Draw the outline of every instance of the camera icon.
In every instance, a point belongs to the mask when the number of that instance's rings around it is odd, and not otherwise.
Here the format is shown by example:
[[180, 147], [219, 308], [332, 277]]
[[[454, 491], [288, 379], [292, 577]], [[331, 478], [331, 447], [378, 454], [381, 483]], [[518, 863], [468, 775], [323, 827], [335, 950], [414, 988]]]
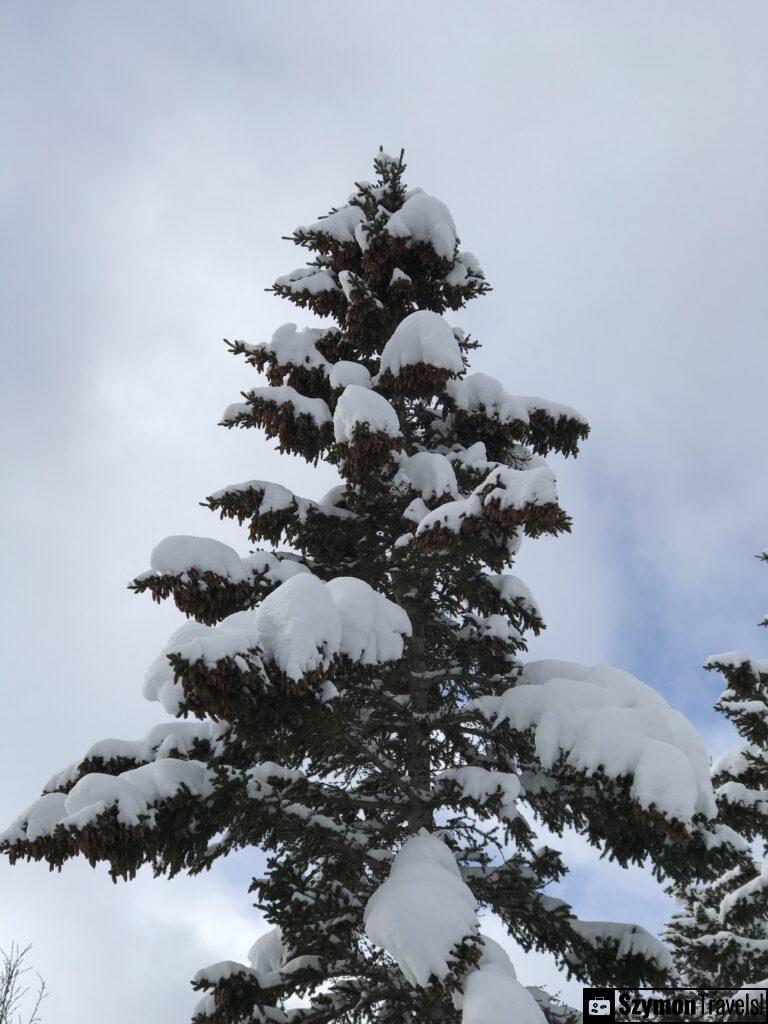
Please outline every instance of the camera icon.
[[610, 1001], [607, 999], [593, 999], [589, 1001], [588, 1010], [590, 1016], [610, 1016], [612, 1012], [612, 1007]]

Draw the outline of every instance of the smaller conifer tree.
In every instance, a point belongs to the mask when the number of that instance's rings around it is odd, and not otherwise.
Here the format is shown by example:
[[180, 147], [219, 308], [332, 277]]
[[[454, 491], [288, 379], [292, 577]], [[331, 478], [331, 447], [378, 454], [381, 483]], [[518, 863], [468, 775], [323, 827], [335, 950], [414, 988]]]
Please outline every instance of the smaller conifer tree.
[[[704, 667], [721, 673], [727, 686], [714, 707], [737, 728], [743, 742], [717, 759], [712, 770], [720, 820], [744, 837], [742, 844], [734, 843], [734, 859], [727, 871], [712, 881], [691, 885], [680, 892], [681, 909], [674, 915], [665, 935], [673, 950], [678, 971], [688, 985], [733, 988], [756, 984], [768, 976], [768, 861], [754, 858], [755, 849], [768, 855], [768, 660], [755, 660], [738, 651], [711, 656]], [[758, 557], [768, 563], [768, 549]], [[768, 617], [759, 624], [768, 627]]]

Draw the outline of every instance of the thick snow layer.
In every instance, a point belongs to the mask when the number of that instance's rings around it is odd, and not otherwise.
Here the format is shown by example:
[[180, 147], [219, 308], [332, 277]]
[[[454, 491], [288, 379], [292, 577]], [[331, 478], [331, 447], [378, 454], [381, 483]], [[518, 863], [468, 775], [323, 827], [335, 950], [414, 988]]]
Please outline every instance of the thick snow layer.
[[735, 669], [747, 667], [755, 676], [764, 675], [768, 675], [768, 660], [759, 660], [751, 658], [743, 652], [736, 651], [714, 655], [708, 658], [706, 663], [706, 667], [715, 668], [721, 667]]
[[456, 534], [460, 532], [465, 519], [470, 518], [480, 518], [482, 514], [482, 503], [478, 495], [473, 495], [468, 499], [463, 499], [447, 502], [429, 513], [419, 522], [416, 532], [417, 536], [429, 532], [433, 527], [438, 526], [448, 531]]
[[318, 507], [325, 508], [335, 508], [346, 499], [346, 484], [340, 484], [333, 487], [323, 495], [323, 496], [318, 502]]
[[174, 672], [168, 660], [168, 654], [182, 649], [190, 642], [199, 637], [205, 636], [210, 628], [190, 619], [172, 634], [167, 643], [148, 668], [143, 682], [143, 693], [146, 700], [159, 702], [170, 715], [177, 715], [183, 699], [182, 685], [174, 679]]
[[490, 418], [497, 418], [503, 422], [512, 422], [517, 420], [527, 423], [529, 418], [527, 409], [522, 399], [508, 394], [501, 383], [497, 379], [482, 373], [473, 373], [460, 380], [451, 380], [447, 382], [446, 391], [458, 409], [471, 413], [481, 411]]
[[489, 798], [499, 793], [501, 797], [502, 814], [515, 816], [515, 804], [522, 791], [521, 782], [516, 774], [494, 771], [476, 766], [465, 766], [460, 768], [444, 770], [437, 776], [439, 780], [454, 782], [459, 786], [464, 797], [474, 800], [481, 804], [485, 804]]
[[397, 660], [403, 655], [403, 637], [412, 635], [411, 623], [405, 611], [361, 580], [353, 577], [337, 577], [326, 585], [338, 609], [342, 623], [341, 652], [353, 661], [368, 665]]
[[540, 506], [557, 502], [556, 482], [554, 474], [548, 466], [544, 465], [524, 470], [519, 470], [504, 466], [498, 466], [479, 484], [468, 498], [445, 503], [425, 516], [417, 528], [417, 536], [427, 532], [436, 524], [453, 533], [459, 533], [466, 518], [482, 518], [484, 507], [496, 501], [500, 508], [521, 510], [528, 505]]
[[192, 569], [202, 572], [212, 572], [222, 577], [240, 580], [243, 576], [240, 558], [234, 549], [214, 539], [189, 536], [172, 536], [164, 539], [152, 550], [150, 561], [151, 569], [163, 574], [180, 574]]
[[478, 969], [489, 966], [495, 966], [504, 973], [513, 978], [517, 977], [514, 967], [506, 950], [497, 942], [486, 935], [482, 935], [482, 952], [480, 960], [478, 964]]
[[365, 388], [371, 388], [371, 375], [367, 368], [360, 363], [346, 360], [341, 360], [332, 365], [329, 370], [329, 381], [332, 388], [342, 388], [352, 384]]
[[[247, 393], [250, 400], [261, 400], [274, 403], [280, 406], [292, 404], [296, 416], [305, 415], [311, 418], [319, 428], [331, 421], [331, 415], [329, 407], [323, 399], [306, 397], [288, 384], [275, 387], [261, 387], [252, 389]], [[226, 410], [223, 419], [231, 418]]]
[[[239, 975], [254, 979], [260, 989], [270, 989], [282, 984], [285, 978], [298, 971], [309, 969], [320, 970], [321, 959], [317, 956], [303, 954], [286, 962], [277, 970], [263, 972], [234, 961], [224, 961], [209, 966], [197, 972], [194, 978], [194, 982], [204, 982], [215, 985], [229, 978]], [[255, 1010], [261, 1015], [249, 1018], [256, 1022], [282, 1024], [290, 1019], [281, 1012], [271, 1007], [262, 1007]]]
[[717, 798], [731, 805], [739, 805], [745, 807], [750, 807], [762, 815], [768, 815], [768, 793], [761, 789], [751, 789], [739, 782], [732, 781], [719, 786], [716, 792]]
[[488, 471], [498, 465], [488, 461], [485, 444], [479, 440], [467, 448], [456, 444], [446, 455], [453, 462], [457, 463], [464, 468], [471, 470]]
[[511, 623], [508, 616], [495, 613], [487, 616], [482, 616], [476, 613], [470, 612], [466, 614], [467, 622], [458, 633], [460, 637], [469, 639], [480, 638], [486, 638], [505, 642], [518, 641], [522, 638], [519, 630]]
[[365, 285], [357, 275], [349, 271], [341, 271], [338, 275], [340, 285], [347, 299], [351, 302], [353, 298], [353, 293], [357, 287], [365, 289]]
[[392, 273], [389, 283], [391, 287], [399, 282], [406, 283], [404, 284], [412, 283], [411, 277], [399, 268], [395, 268]]
[[45, 795], [18, 817], [8, 830], [0, 835], [0, 841], [12, 842], [24, 839], [33, 840], [52, 833], [59, 824], [81, 829], [110, 808], [116, 808], [118, 820], [127, 827], [140, 824], [140, 816], [148, 816], [148, 824], [152, 824], [151, 810], [155, 805], [174, 797], [183, 786], [196, 796], [204, 798], [213, 793], [213, 775], [202, 762], [175, 758], [164, 758], [115, 776], [99, 773], [91, 773], [83, 777], [67, 795], [57, 793]]
[[275, 790], [273, 783], [276, 781], [289, 783], [298, 781], [307, 778], [301, 772], [295, 769], [290, 769], [271, 761], [257, 763], [246, 770], [248, 796], [254, 799], [262, 799], [273, 794]]
[[537, 755], [545, 768], [551, 768], [563, 754], [571, 766], [588, 774], [601, 770], [610, 778], [631, 777], [631, 794], [643, 809], [654, 806], [667, 817], [688, 824], [697, 812], [714, 819], [716, 806], [711, 784], [707, 751], [698, 732], [681, 713], [671, 708], [657, 692], [626, 672], [609, 666], [586, 667], [575, 663], [546, 660], [527, 664], [518, 684], [500, 697], [479, 698], [474, 704], [486, 717], [494, 719], [497, 726], [505, 721], [517, 731], [534, 730]]
[[252, 967], [259, 972], [264, 973], [281, 970], [288, 958], [288, 954], [283, 943], [281, 928], [278, 926], [273, 928], [258, 938], [251, 948], [248, 954], [248, 959]]
[[528, 587], [521, 579], [511, 574], [488, 574], [487, 578], [489, 583], [498, 591], [503, 601], [512, 604], [519, 603], [525, 611], [532, 615], [541, 617], [541, 611], [536, 601]]
[[249, 576], [253, 574], [265, 577], [268, 582], [277, 584], [284, 582], [297, 574], [310, 572], [308, 566], [298, 560], [298, 556], [288, 554], [281, 556], [262, 550], [256, 550], [249, 555], [241, 557], [241, 564], [245, 573]]
[[578, 421], [586, 426], [588, 422], [586, 417], [573, 407], [547, 399], [536, 396], [521, 396], [521, 401], [525, 404], [530, 415], [541, 411], [556, 421], [561, 418]]
[[484, 276], [482, 269], [477, 259], [474, 254], [468, 251], [462, 251], [457, 254], [455, 263], [452, 269], [446, 274], [445, 279], [446, 283], [452, 286], [459, 287], [467, 285], [472, 279], [483, 278]]
[[321, 267], [303, 267], [276, 279], [275, 286], [284, 287], [293, 293], [303, 293], [316, 294], [328, 291], [338, 291], [339, 287], [335, 279], [329, 271]]
[[[254, 479], [234, 484], [230, 484], [210, 496], [215, 501], [220, 501], [231, 495], [252, 491], [261, 493], [261, 499], [255, 514], [262, 516], [277, 512], [292, 511], [299, 523], [306, 522], [308, 512], [312, 509], [319, 511], [324, 515], [345, 519], [356, 518], [353, 512], [337, 507], [324, 498], [318, 503], [295, 494], [282, 485], [262, 480]], [[274, 556], [284, 562], [291, 559], [295, 560], [296, 556], [289, 553]], [[276, 579], [279, 571], [285, 574], [286, 570], [278, 570], [273, 567]], [[246, 562], [253, 556], [249, 556], [242, 561]], [[257, 551], [253, 557], [262, 554]]]
[[740, 903], [753, 901], [754, 897], [768, 886], [768, 859], [761, 863], [759, 874], [744, 884], [725, 895], [720, 904], [719, 913], [720, 920], [724, 921], [730, 912]]
[[420, 494], [423, 501], [442, 497], [447, 494], [457, 499], [459, 494], [455, 473], [450, 461], [441, 453], [423, 451], [410, 456], [404, 455], [400, 456], [398, 470], [393, 480], [394, 486], [412, 490]]
[[371, 896], [364, 913], [365, 931], [373, 943], [387, 951], [395, 959], [410, 984], [428, 987], [432, 975], [440, 980], [450, 973], [449, 959], [456, 946], [477, 933], [476, 901], [471, 891], [461, 878], [458, 866], [449, 848], [437, 837], [423, 829], [404, 843], [394, 860], [388, 878]]
[[387, 231], [395, 237], [411, 239], [430, 243], [437, 254], [448, 260], [453, 258], [457, 241], [456, 225], [447, 206], [439, 200], [418, 189], [414, 189], [399, 210], [392, 214], [387, 223]]
[[509, 394], [497, 379], [482, 373], [473, 373], [460, 380], [447, 381], [446, 392], [458, 408], [471, 414], [480, 411], [490, 418], [497, 418], [504, 423], [519, 421], [527, 425], [533, 412], [543, 412], [556, 420], [563, 417], [587, 424], [584, 416], [572, 407], [534, 396], [516, 396]]
[[747, 744], [730, 749], [713, 762], [712, 769], [713, 778], [725, 772], [734, 778], [740, 777], [750, 766], [746, 755], [750, 754], [754, 757], [760, 757], [761, 752], [759, 747], [750, 744]]
[[670, 952], [665, 945], [641, 926], [616, 922], [594, 921], [584, 921], [573, 918], [570, 922], [573, 930], [592, 946], [598, 949], [606, 945], [613, 947], [617, 958], [639, 956], [655, 964], [659, 969], [668, 971], [673, 969], [673, 960]]
[[204, 797], [213, 792], [213, 776], [202, 762], [168, 758], [159, 760], [115, 776], [96, 773], [88, 774], [75, 785], [68, 795], [65, 804], [66, 818], [81, 827], [111, 806], [117, 806], [119, 820], [126, 825], [138, 825], [140, 814], [146, 814], [151, 806], [173, 797], [181, 787], [186, 787], [194, 795]]
[[540, 506], [557, 503], [556, 479], [554, 473], [547, 465], [521, 470], [505, 466], [500, 466], [491, 472], [474, 493], [484, 493], [484, 505], [497, 501], [502, 509], [521, 509], [528, 505]]
[[[413, 523], [417, 524], [430, 512], [422, 497], [417, 497], [410, 502], [403, 511], [403, 518]], [[408, 538], [408, 542], [410, 542], [411, 536], [409, 533]]]
[[278, 588], [262, 602], [257, 614], [257, 626], [264, 657], [275, 662], [288, 677], [297, 680], [305, 674], [327, 666], [332, 658], [340, 654], [363, 664], [375, 664], [400, 659], [403, 649], [403, 636], [411, 636], [411, 626], [405, 611], [362, 581], [352, 577], [339, 577], [326, 584], [309, 575], [294, 578]]
[[273, 661], [288, 678], [298, 681], [306, 674], [320, 669], [325, 670], [341, 648], [342, 626], [339, 612], [326, 585], [312, 575], [297, 576], [283, 584], [264, 599], [256, 614], [256, 626], [258, 641], [266, 661]]
[[481, 963], [478, 969], [471, 972], [464, 981], [464, 994], [462, 1000], [462, 1024], [546, 1024], [546, 1018], [533, 996], [501, 963]]
[[[181, 630], [174, 634], [178, 639], [174, 646], [166, 648], [167, 654], [174, 654], [191, 664], [200, 661], [212, 668], [218, 662], [227, 658], [236, 659], [247, 652], [258, 650], [260, 637], [257, 627], [257, 612], [250, 610], [244, 610], [232, 614], [224, 618], [218, 625], [210, 627], [195, 623], [198, 628], [180, 636]], [[309, 574], [302, 574], [283, 584], [266, 599], [264, 603], [285, 587], [297, 580], [306, 579], [311, 580], [316, 579]]]
[[397, 413], [388, 400], [377, 392], [355, 384], [349, 384], [338, 399], [333, 418], [335, 439], [337, 443], [347, 443], [352, 442], [355, 428], [366, 426], [370, 432], [379, 432], [395, 438], [400, 436], [400, 427]]
[[0, 843], [11, 843], [26, 839], [32, 841], [51, 834], [66, 815], [66, 796], [61, 793], [50, 793], [41, 797], [16, 818], [9, 828], [0, 833]]
[[362, 581], [351, 577], [341, 577], [326, 584], [307, 572], [300, 572], [285, 580], [263, 600], [257, 609], [234, 613], [212, 628], [190, 621], [177, 631], [149, 669], [145, 682], [145, 697], [160, 701], [175, 714], [182, 698], [181, 688], [175, 681], [167, 656], [174, 653], [189, 663], [201, 661], [210, 668], [224, 658], [231, 658], [243, 669], [250, 668], [243, 656], [253, 651], [265, 661], [274, 663], [288, 678], [298, 682], [305, 674], [327, 669], [337, 654], [365, 664], [373, 664], [400, 659], [403, 648], [403, 636], [411, 636], [411, 627], [406, 612]]
[[327, 361], [316, 347], [316, 343], [327, 333], [330, 328], [304, 328], [298, 331], [296, 323], [287, 323], [276, 329], [269, 343], [258, 343], [247, 346], [249, 351], [256, 351], [260, 350], [273, 355], [278, 365], [304, 366], [308, 368], [327, 368]]
[[55, 775], [46, 784], [43, 791], [50, 792], [69, 785], [76, 778], [78, 766], [81, 762], [100, 759], [106, 762], [118, 759], [132, 760], [138, 764], [166, 758], [174, 754], [186, 756], [192, 751], [195, 743], [205, 741], [215, 743], [228, 728], [227, 724], [196, 720], [164, 722], [154, 727], [141, 740], [105, 739], [92, 745], [81, 759]]
[[307, 226], [298, 227], [297, 231], [310, 233], [315, 232], [327, 234], [335, 240], [342, 243], [355, 242], [355, 228], [364, 221], [365, 216], [361, 208], [355, 205], [345, 205]]
[[388, 371], [396, 377], [404, 367], [422, 363], [449, 371], [454, 374], [461, 373], [464, 367], [461, 352], [452, 328], [443, 317], [430, 310], [419, 310], [402, 319], [385, 345], [380, 358], [380, 375]]
[[153, 549], [150, 560], [151, 570], [138, 578], [143, 579], [153, 575], [177, 575], [182, 577], [193, 569], [200, 573], [211, 572], [234, 583], [254, 580], [254, 575], [265, 577], [269, 582], [278, 583], [296, 574], [309, 571], [308, 567], [291, 555], [281, 556], [266, 551], [258, 550], [242, 558], [229, 546], [211, 538], [188, 536], [171, 536], [163, 540]]
[[230, 494], [253, 490], [262, 492], [262, 499], [258, 511], [259, 515], [290, 509], [296, 501], [300, 513], [306, 514], [306, 510], [311, 503], [304, 499], [297, 496], [287, 488], [282, 485], [262, 480], [255, 479], [229, 485], [211, 495], [214, 500], [219, 500]]

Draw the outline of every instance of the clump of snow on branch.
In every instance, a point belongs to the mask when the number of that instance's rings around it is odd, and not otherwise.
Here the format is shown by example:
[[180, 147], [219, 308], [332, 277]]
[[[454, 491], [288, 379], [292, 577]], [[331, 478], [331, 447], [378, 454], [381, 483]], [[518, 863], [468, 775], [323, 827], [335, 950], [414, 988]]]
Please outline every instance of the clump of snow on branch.
[[428, 532], [437, 525], [453, 533], [459, 533], [466, 519], [482, 517], [484, 508], [496, 502], [501, 510], [513, 509], [521, 510], [527, 505], [543, 506], [557, 503], [556, 479], [553, 472], [546, 464], [528, 469], [520, 470], [498, 465], [468, 497], [445, 503], [427, 514], [419, 523], [416, 532], [418, 536]]
[[764, 860], [757, 875], [725, 895], [721, 901], [719, 909], [720, 920], [724, 921], [734, 908], [743, 903], [748, 905], [768, 887], [768, 860]]
[[339, 291], [339, 285], [330, 272], [326, 269], [315, 267], [301, 267], [286, 275], [279, 277], [275, 280], [275, 285], [286, 289], [293, 293], [306, 292], [313, 295], [328, 291]]
[[187, 623], [176, 632], [149, 670], [145, 684], [145, 695], [177, 710], [181, 696], [168, 661], [168, 655], [177, 655], [190, 664], [199, 661], [211, 667], [225, 658], [240, 659], [251, 651], [267, 662], [271, 662], [290, 679], [298, 681], [307, 674], [327, 669], [338, 655], [363, 664], [373, 664], [400, 659], [403, 649], [403, 637], [411, 635], [410, 621], [402, 609], [358, 578], [340, 577], [326, 584], [307, 572], [292, 576], [265, 598], [257, 609], [237, 612], [211, 627], [194, 622]]
[[[246, 394], [250, 402], [259, 400], [273, 403], [279, 406], [292, 405], [295, 415], [303, 415], [311, 418], [318, 428], [331, 421], [331, 413], [327, 404], [323, 399], [306, 397], [290, 385], [271, 386], [253, 388]], [[222, 417], [222, 421], [228, 421], [233, 420], [244, 413], [250, 411], [251, 405], [247, 403], [234, 403], [226, 408]]]
[[[234, 961], [224, 961], [210, 965], [196, 973], [193, 980], [195, 984], [204, 983], [210, 985], [216, 985], [230, 978], [237, 976], [253, 979], [260, 989], [270, 989], [282, 985], [291, 974], [308, 969], [318, 970], [321, 962], [319, 957], [311, 955], [301, 955], [287, 961], [278, 969], [267, 971], [262, 971]], [[253, 1020], [265, 1024], [275, 1022], [286, 1022], [290, 1019], [280, 1011], [272, 1007], [256, 1008], [254, 1013], [259, 1013], [262, 1009], [266, 1015], [254, 1016]], [[210, 1007], [211, 1003], [204, 1000], [200, 1005]]]
[[570, 921], [572, 929], [595, 949], [611, 946], [615, 951], [614, 955], [619, 959], [627, 957], [638, 956], [655, 964], [660, 970], [669, 971], [673, 969], [673, 959], [671, 953], [661, 941], [641, 926], [617, 922], [595, 921], [585, 921], [574, 918]]
[[191, 619], [175, 630], [164, 647], [150, 665], [145, 674], [143, 685], [143, 695], [148, 701], [159, 702], [168, 713], [174, 716], [178, 714], [183, 700], [183, 692], [181, 684], [177, 681], [168, 657], [172, 653], [176, 653], [187, 648], [187, 645], [208, 634], [211, 628]]
[[512, 964], [505, 950], [489, 937], [483, 936], [483, 954], [476, 970], [470, 971], [463, 984], [463, 995], [454, 1000], [462, 1010], [462, 1024], [508, 1024], [513, 1021], [517, 1024], [546, 1024], [545, 1016], [532, 994], [518, 981]]
[[420, 494], [423, 501], [441, 497], [447, 494], [457, 499], [459, 492], [455, 472], [448, 458], [440, 453], [423, 451], [410, 456], [403, 455], [398, 458], [398, 470], [393, 480], [393, 486], [413, 490]]
[[437, 777], [438, 781], [453, 782], [459, 787], [463, 797], [485, 804], [491, 796], [499, 794], [500, 798], [502, 816], [512, 818], [516, 817], [515, 803], [523, 790], [518, 776], [511, 773], [493, 771], [477, 766], [465, 766], [459, 768], [443, 770]]
[[280, 970], [288, 960], [289, 956], [284, 944], [281, 930], [279, 926], [271, 929], [255, 941], [248, 954], [248, 959], [252, 967], [260, 973], [267, 973]]
[[438, 255], [448, 260], [453, 258], [457, 242], [456, 226], [448, 207], [441, 201], [418, 189], [414, 189], [399, 210], [392, 214], [387, 223], [387, 231], [394, 237], [410, 239], [429, 243]]
[[498, 592], [504, 601], [510, 604], [519, 603], [529, 614], [541, 617], [540, 607], [526, 584], [518, 577], [512, 574], [502, 573], [504, 574], [487, 574], [487, 580]]
[[365, 215], [362, 209], [357, 205], [345, 204], [329, 214], [308, 225], [297, 228], [297, 232], [304, 233], [325, 233], [335, 240], [342, 243], [355, 242], [355, 230], [365, 219]]
[[482, 373], [473, 373], [460, 380], [447, 381], [446, 392], [457, 408], [470, 413], [481, 411], [489, 418], [497, 418], [502, 422], [512, 422], [516, 420], [528, 421], [527, 409], [522, 399], [508, 394], [501, 383], [497, 379]]
[[501, 509], [513, 508], [520, 509], [528, 505], [540, 505], [553, 504], [557, 502], [557, 495], [555, 474], [547, 465], [541, 465], [530, 469], [520, 470], [505, 466], [500, 466], [491, 472], [475, 492], [482, 494], [484, 506], [497, 501]]
[[340, 652], [351, 660], [366, 665], [370, 665], [399, 660], [403, 652], [403, 638], [412, 636], [411, 624], [405, 611], [361, 580], [353, 577], [336, 577], [325, 586], [336, 605], [342, 626]]
[[462, 251], [457, 254], [453, 268], [449, 271], [445, 278], [446, 283], [452, 286], [461, 287], [467, 285], [471, 279], [484, 278], [484, 273], [479, 262], [473, 253], [468, 251]]
[[449, 380], [446, 385], [446, 393], [457, 408], [468, 413], [482, 412], [488, 417], [506, 423], [518, 421], [528, 424], [531, 414], [537, 411], [543, 412], [555, 419], [563, 417], [585, 423], [585, 419], [581, 413], [569, 406], [538, 397], [510, 395], [496, 378], [479, 372], [468, 375], [460, 380]]
[[[292, 511], [300, 524], [305, 523], [310, 509], [319, 510], [325, 515], [348, 519], [355, 517], [352, 512], [337, 507], [325, 498], [318, 502], [297, 495], [282, 485], [268, 481], [253, 479], [229, 485], [213, 493], [210, 497], [212, 501], [221, 501], [233, 495], [249, 492], [259, 492], [261, 496], [256, 512], [258, 516], [264, 516], [276, 512]], [[265, 556], [265, 552], [256, 552], [247, 558], [255, 565], [261, 564], [259, 560]], [[295, 555], [288, 554], [274, 555], [266, 552], [266, 558], [295, 559]]]
[[521, 1024], [545, 1024], [545, 1018], [535, 999], [518, 981], [508, 956], [501, 946], [488, 937], [479, 937], [476, 899], [462, 879], [458, 866], [448, 847], [436, 836], [423, 829], [403, 844], [392, 865], [389, 877], [370, 898], [364, 916], [366, 934], [373, 942], [391, 955], [411, 984], [426, 987], [449, 976], [456, 949], [468, 939], [480, 942], [481, 958], [462, 980], [462, 990], [454, 993], [454, 1003], [462, 1012], [462, 1024], [506, 1024], [512, 1019]]
[[477, 933], [476, 901], [470, 889], [464, 882], [452, 853], [442, 840], [423, 829], [406, 841], [394, 859], [388, 878], [369, 899], [364, 916], [366, 934], [373, 942], [391, 955], [411, 984], [427, 987], [431, 978], [444, 979], [450, 972], [452, 955], [460, 944]]
[[768, 660], [753, 659], [741, 651], [735, 651], [710, 656], [705, 663], [705, 667], [710, 668], [741, 669], [749, 671], [756, 677], [763, 675], [768, 675]]
[[452, 328], [443, 317], [429, 310], [419, 310], [402, 319], [385, 345], [380, 358], [380, 375], [388, 371], [396, 377], [404, 367], [423, 363], [458, 374], [464, 369], [461, 352]]
[[205, 798], [213, 792], [213, 775], [201, 761], [164, 758], [117, 775], [93, 772], [86, 775], [66, 794], [57, 792], [44, 795], [14, 821], [8, 830], [0, 834], [0, 842], [12, 842], [24, 839], [31, 841], [51, 834], [57, 826], [83, 828], [108, 809], [115, 808], [118, 822], [127, 826], [137, 826], [143, 818], [151, 827], [153, 820], [152, 806], [176, 796], [183, 787], [194, 796]]
[[399, 421], [396, 411], [386, 398], [374, 391], [358, 385], [352, 384], [347, 386], [339, 398], [333, 416], [335, 439], [337, 443], [348, 443], [353, 441], [356, 429], [366, 428], [371, 432], [382, 433], [397, 439], [401, 434]]
[[274, 355], [277, 364], [283, 366], [288, 365], [303, 366], [307, 368], [327, 368], [327, 361], [316, 347], [317, 342], [327, 333], [327, 329], [306, 327], [298, 331], [296, 323], [288, 323], [278, 327], [269, 343], [257, 343], [244, 346], [247, 352], [261, 351]]
[[342, 624], [338, 609], [326, 585], [313, 575], [298, 576], [279, 587], [263, 601], [256, 613], [256, 634], [265, 660], [274, 662], [288, 678], [298, 681], [306, 674], [319, 668], [327, 669], [331, 661], [341, 651]]
[[367, 368], [361, 363], [347, 360], [340, 360], [331, 366], [329, 372], [329, 382], [332, 389], [344, 388], [349, 385], [356, 385], [367, 389], [371, 388], [371, 375]]
[[208, 742], [215, 745], [230, 727], [225, 723], [215, 723], [211, 721], [170, 721], [154, 726], [141, 740], [105, 739], [93, 744], [79, 761], [51, 777], [44, 787], [44, 792], [52, 792], [70, 785], [77, 777], [78, 766], [83, 762], [100, 761], [107, 762], [116, 760], [133, 761], [139, 764], [176, 756], [187, 757], [197, 743]]
[[268, 581], [274, 583], [282, 582], [299, 573], [309, 572], [308, 567], [290, 555], [280, 557], [270, 552], [258, 551], [241, 558], [233, 548], [212, 538], [179, 535], [167, 537], [156, 545], [151, 554], [150, 562], [151, 570], [137, 579], [145, 579], [148, 575], [167, 574], [183, 576], [193, 569], [200, 573], [210, 572], [236, 583], [252, 580], [254, 574], [265, 576]]
[[534, 730], [536, 753], [544, 768], [551, 768], [563, 755], [570, 766], [589, 775], [600, 770], [610, 778], [632, 778], [631, 795], [645, 810], [654, 807], [668, 818], [689, 824], [697, 813], [711, 820], [716, 814], [707, 752], [699, 733], [681, 713], [671, 708], [661, 695], [626, 672], [609, 666], [586, 667], [575, 663], [545, 660], [527, 664], [517, 685], [500, 697], [482, 697], [473, 703], [497, 727], [505, 722], [516, 731]]

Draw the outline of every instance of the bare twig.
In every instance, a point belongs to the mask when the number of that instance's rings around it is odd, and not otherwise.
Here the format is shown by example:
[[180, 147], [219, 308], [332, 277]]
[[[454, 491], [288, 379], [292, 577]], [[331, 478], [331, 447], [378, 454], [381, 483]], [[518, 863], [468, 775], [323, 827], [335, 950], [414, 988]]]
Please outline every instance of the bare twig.
[[33, 991], [26, 978], [33, 969], [25, 964], [31, 947], [29, 946], [23, 948], [12, 942], [9, 951], [0, 950], [0, 1024], [41, 1024], [40, 1007], [47, 994], [46, 984], [39, 974], [35, 974], [37, 984]]

